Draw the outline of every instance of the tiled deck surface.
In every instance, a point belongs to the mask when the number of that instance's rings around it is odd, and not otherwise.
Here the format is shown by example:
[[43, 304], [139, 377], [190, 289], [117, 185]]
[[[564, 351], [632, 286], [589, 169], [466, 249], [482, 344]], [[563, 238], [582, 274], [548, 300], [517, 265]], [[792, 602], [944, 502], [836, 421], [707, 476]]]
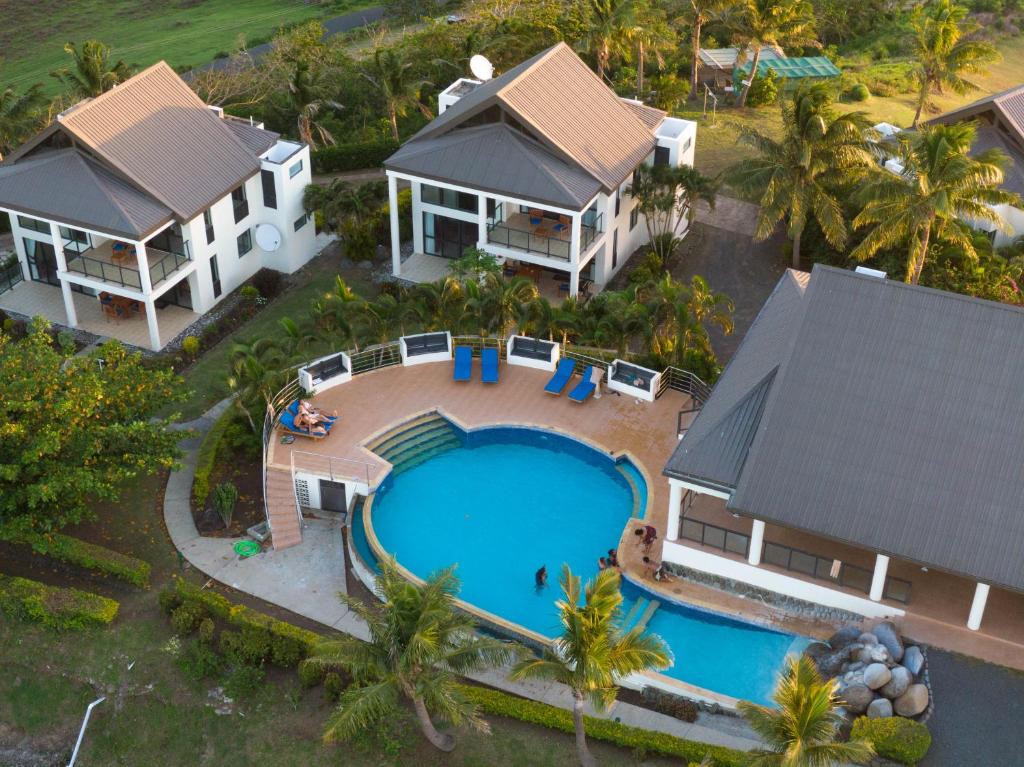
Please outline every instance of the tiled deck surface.
[[[144, 315], [134, 316], [118, 322], [103, 315], [97, 297], [73, 293], [79, 329], [99, 336], [115, 338], [127, 344], [149, 350], [149, 337], [147, 321]], [[42, 315], [57, 325], [67, 326], [67, 319], [60, 287], [38, 282], [22, 282], [0, 296], [0, 309], [30, 316]], [[178, 306], [168, 305], [164, 309], [156, 309], [161, 343], [166, 344], [198, 319], [200, 315]]]

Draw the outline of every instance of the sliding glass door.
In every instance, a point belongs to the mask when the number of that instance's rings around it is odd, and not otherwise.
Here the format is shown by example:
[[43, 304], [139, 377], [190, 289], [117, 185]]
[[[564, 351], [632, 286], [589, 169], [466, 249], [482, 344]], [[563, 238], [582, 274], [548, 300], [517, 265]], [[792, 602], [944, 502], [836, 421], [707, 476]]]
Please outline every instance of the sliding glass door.
[[466, 248], [475, 247], [478, 241], [479, 231], [477, 224], [434, 214], [424, 211], [424, 250], [426, 254], [452, 259], [461, 257]]

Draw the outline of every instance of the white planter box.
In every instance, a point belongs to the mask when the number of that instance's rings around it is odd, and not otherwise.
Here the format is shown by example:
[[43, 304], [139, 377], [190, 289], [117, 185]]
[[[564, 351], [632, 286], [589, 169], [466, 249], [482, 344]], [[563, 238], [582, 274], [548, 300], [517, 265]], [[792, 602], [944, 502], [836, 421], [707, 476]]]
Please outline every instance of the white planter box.
[[[649, 402], [653, 402], [659, 387], [662, 373], [616, 359], [608, 368], [606, 382], [609, 390], [619, 392]], [[614, 380], [613, 377], [620, 364], [639, 372], [643, 378], [650, 380], [649, 390], [644, 388], [620, 381]]]
[[[351, 361], [347, 353], [342, 352], [325, 356], [315, 360], [305, 367], [298, 370], [298, 377], [299, 383], [303, 390], [312, 394], [316, 394], [341, 384], [351, 381], [352, 377], [352, 370]], [[334, 360], [339, 357], [344, 370], [317, 370], [316, 368], [326, 361]]]
[[[403, 336], [400, 340], [400, 350], [403, 366], [409, 366], [434, 362], [450, 361], [452, 357], [452, 349], [451, 334], [446, 331], [440, 332], [426, 333], [408, 336]], [[445, 348], [442, 350], [410, 354], [409, 349], [411, 344], [414, 348], [418, 340], [434, 336], [445, 336]]]
[[[560, 358], [560, 347], [558, 343], [535, 339], [523, 336], [514, 335], [509, 337], [508, 345], [506, 349], [506, 360], [508, 364], [538, 369], [550, 372], [554, 371]], [[520, 356], [514, 353], [517, 342], [523, 342], [540, 341], [545, 344], [551, 344], [550, 354], [547, 359], [539, 359], [527, 356]]]

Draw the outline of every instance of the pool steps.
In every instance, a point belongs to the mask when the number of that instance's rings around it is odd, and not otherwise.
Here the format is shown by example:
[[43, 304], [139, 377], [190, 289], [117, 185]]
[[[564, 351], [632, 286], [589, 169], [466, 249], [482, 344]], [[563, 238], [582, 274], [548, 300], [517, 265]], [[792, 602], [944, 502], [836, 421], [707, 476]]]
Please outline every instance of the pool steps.
[[633, 500], [633, 504], [632, 517], [642, 517], [643, 511], [640, 507], [640, 502], [641, 498], [638, 486], [631, 472], [620, 463], [616, 463], [615, 468], [626, 480], [630, 487]]
[[415, 419], [385, 434], [367, 445], [370, 449], [392, 464], [394, 473], [399, 473], [412, 468], [440, 454], [463, 445], [454, 426], [435, 412]]
[[635, 628], [644, 629], [657, 610], [660, 606], [660, 602], [656, 600], [649, 600], [643, 597], [639, 597], [633, 604], [631, 608], [622, 622], [622, 633], [626, 633]]

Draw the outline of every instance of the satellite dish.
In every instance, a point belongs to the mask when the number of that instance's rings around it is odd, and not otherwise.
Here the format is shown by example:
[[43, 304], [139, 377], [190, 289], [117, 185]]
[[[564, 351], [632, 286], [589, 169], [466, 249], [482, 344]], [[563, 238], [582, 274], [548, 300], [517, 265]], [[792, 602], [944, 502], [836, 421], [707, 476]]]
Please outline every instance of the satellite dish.
[[255, 229], [255, 239], [260, 248], [266, 252], [274, 252], [278, 250], [281, 244], [282, 238], [281, 234], [277, 228], [271, 224], [259, 224]]
[[476, 78], [484, 82], [490, 80], [493, 76], [493, 66], [485, 56], [478, 54], [471, 57], [469, 64], [471, 71]]

